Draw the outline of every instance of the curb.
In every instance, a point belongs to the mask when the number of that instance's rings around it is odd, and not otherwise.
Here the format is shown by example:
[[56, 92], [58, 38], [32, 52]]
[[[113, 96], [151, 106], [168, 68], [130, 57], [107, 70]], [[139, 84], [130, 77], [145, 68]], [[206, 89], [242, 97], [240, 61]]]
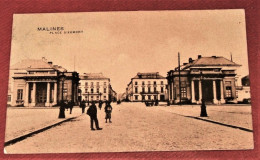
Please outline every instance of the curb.
[[49, 129], [61, 124], [65, 122], [71, 121], [72, 120], [78, 117], [77, 115], [76, 117], [72, 117], [56, 123], [43, 128], [37, 130], [32, 132], [18, 137], [8, 141], [4, 143], [4, 145], [5, 147], [16, 143], [21, 141], [27, 138], [42, 132]]

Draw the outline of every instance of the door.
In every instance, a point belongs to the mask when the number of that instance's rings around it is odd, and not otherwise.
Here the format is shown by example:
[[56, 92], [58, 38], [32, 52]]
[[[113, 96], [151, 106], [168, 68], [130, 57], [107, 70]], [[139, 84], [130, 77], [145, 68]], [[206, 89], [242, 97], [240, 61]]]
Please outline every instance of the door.
[[204, 99], [205, 103], [212, 104], [213, 102], [213, 81], [209, 80], [203, 80], [202, 83], [202, 98]]
[[47, 83], [37, 83], [36, 86], [36, 100], [37, 100], [36, 102], [36, 106], [45, 106], [45, 104], [47, 97]]

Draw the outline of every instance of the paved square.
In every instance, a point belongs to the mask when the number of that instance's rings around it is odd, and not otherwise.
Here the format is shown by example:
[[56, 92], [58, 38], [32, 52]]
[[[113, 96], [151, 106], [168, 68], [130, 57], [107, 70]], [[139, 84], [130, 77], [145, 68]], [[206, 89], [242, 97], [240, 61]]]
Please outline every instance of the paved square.
[[[230, 150], [253, 149], [253, 139], [251, 110], [251, 106], [247, 105], [227, 105], [219, 106], [213, 105], [207, 107], [209, 117], [205, 118], [200, 118], [200, 106], [196, 105], [192, 106], [188, 105], [179, 106], [175, 105], [171, 106], [162, 105], [155, 107], [147, 107], [142, 103], [123, 103], [120, 105], [112, 104], [113, 109], [112, 116], [112, 123], [105, 123], [104, 105], [101, 111], [98, 108], [98, 117], [100, 125], [104, 130], [98, 131], [90, 131], [90, 118], [85, 114], [80, 114], [80, 108], [74, 108], [73, 113], [77, 118], [57, 126], [16, 143], [5, 147], [7, 153], [69, 153], [92, 152], [107, 152], [162, 151], [199, 150]], [[7, 122], [13, 112], [20, 114], [14, 109], [9, 109]], [[31, 118], [31, 122], [33, 125], [33, 119], [38, 117], [32, 113], [26, 116]], [[49, 109], [50, 113], [52, 110], [57, 116], [57, 110], [53, 109]], [[42, 112], [48, 109], [42, 109]], [[31, 109], [31, 113], [35, 109]], [[65, 115], [69, 115], [67, 111]]]

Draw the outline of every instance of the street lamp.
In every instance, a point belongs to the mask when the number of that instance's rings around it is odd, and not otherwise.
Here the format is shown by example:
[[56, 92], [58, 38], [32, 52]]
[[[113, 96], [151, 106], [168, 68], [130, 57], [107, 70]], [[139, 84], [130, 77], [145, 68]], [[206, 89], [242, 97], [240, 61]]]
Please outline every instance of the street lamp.
[[89, 92], [87, 92], [88, 96], [88, 107], [89, 105]]
[[59, 117], [57, 118], [65, 118], [65, 107], [64, 104], [65, 106], [64, 102], [63, 95], [64, 90], [63, 92], [64, 88], [64, 82], [66, 79], [66, 77], [63, 72], [61, 76], [60, 75], [60, 79], [62, 82], [62, 96], [61, 100], [60, 107]]

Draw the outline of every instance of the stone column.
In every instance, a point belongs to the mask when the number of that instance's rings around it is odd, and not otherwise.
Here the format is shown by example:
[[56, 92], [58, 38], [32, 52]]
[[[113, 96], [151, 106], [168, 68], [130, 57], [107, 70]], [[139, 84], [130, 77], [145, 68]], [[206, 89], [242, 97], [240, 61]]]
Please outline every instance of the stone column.
[[56, 105], [57, 103], [57, 83], [55, 81], [54, 85], [54, 89], [53, 100], [53, 104], [51, 105]]
[[33, 82], [33, 90], [31, 95], [32, 97], [32, 101], [31, 105], [34, 106], [35, 106], [36, 102], [36, 82]]
[[216, 104], [218, 103], [216, 91], [217, 90], [216, 87], [216, 82], [217, 81], [213, 80], [213, 103]]
[[194, 80], [192, 80], [191, 83], [191, 101], [192, 103], [196, 103], [195, 96], [195, 90], [194, 85], [195, 87], [194, 82]]
[[29, 106], [28, 100], [29, 98], [29, 84], [30, 83], [26, 82], [25, 91], [24, 102], [24, 106]]
[[198, 98], [199, 98], [197, 103], [200, 104], [201, 104], [202, 96], [202, 82], [203, 81], [199, 80], [199, 94]]
[[47, 97], [46, 101], [45, 106], [50, 106], [50, 82], [47, 82]]
[[223, 82], [221, 79], [220, 84], [220, 92], [221, 96], [220, 99], [221, 104], [224, 104], [225, 103], [224, 96]]

